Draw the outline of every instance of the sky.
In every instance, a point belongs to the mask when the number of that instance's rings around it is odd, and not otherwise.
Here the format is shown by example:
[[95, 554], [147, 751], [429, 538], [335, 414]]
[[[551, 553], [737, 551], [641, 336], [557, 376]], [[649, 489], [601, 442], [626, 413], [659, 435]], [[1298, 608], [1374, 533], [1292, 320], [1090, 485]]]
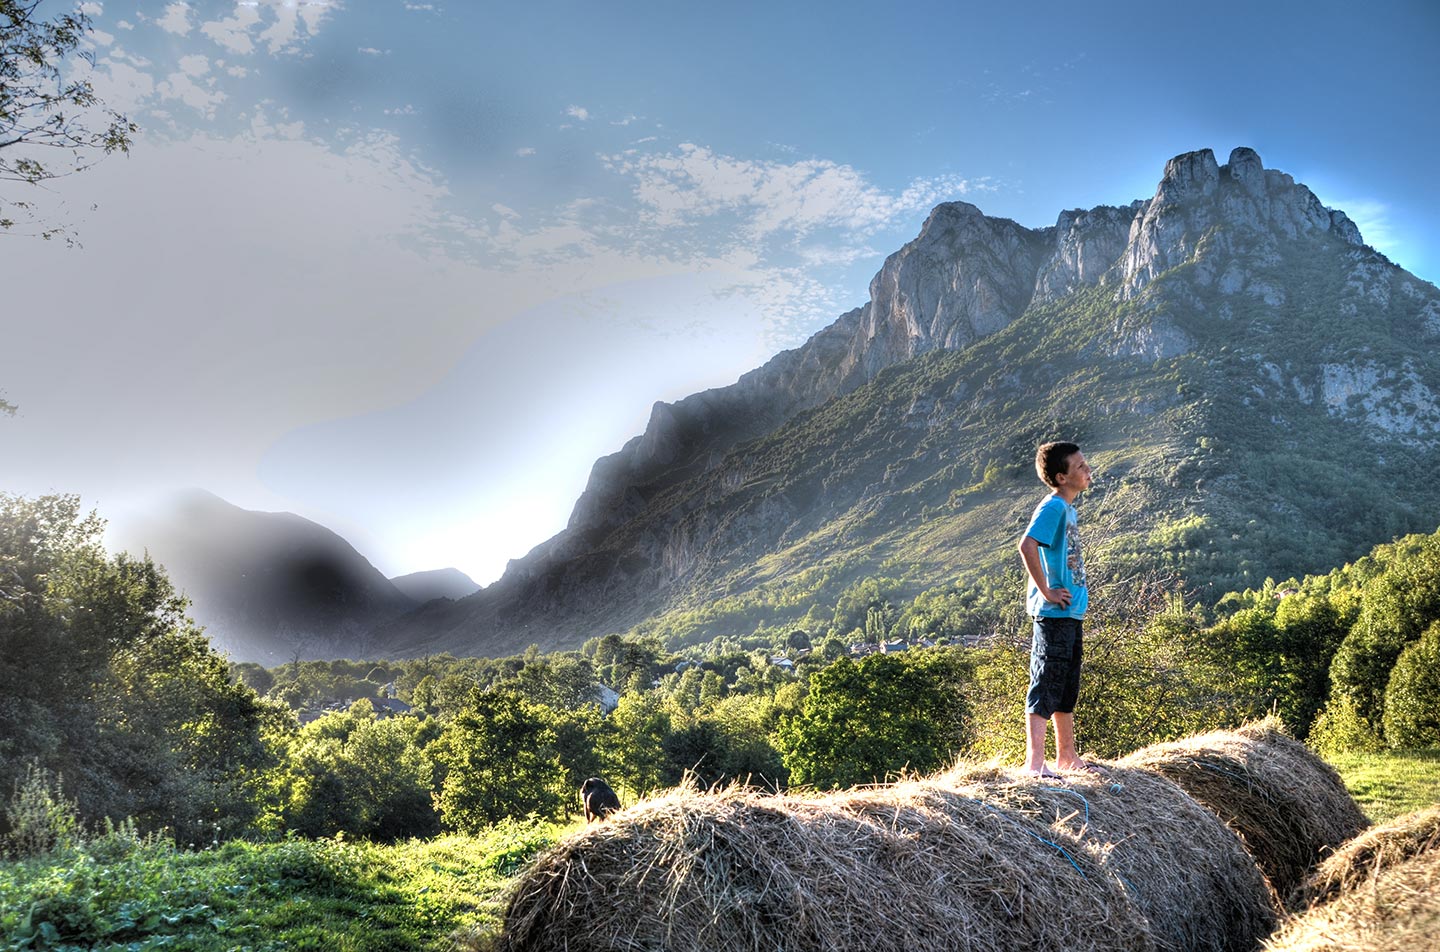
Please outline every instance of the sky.
[[[896, 8], [836, 0], [722, 4], [457, 0], [107, 0], [89, 3], [93, 66], [77, 65], [106, 103], [140, 124], [132, 150], [38, 189], [0, 181], [0, 199], [31, 201], [75, 242], [44, 241], [22, 228], [0, 234], [0, 396], [19, 410], [0, 419], [0, 491], [73, 493], [118, 524], [183, 488], [202, 487], [244, 508], [294, 512], [335, 529], [389, 576], [453, 565], [483, 584], [564, 526], [594, 462], [642, 432], [653, 403], [727, 384], [866, 301], [869, 280], [941, 201], [963, 200], [1032, 228], [1052, 225], [1060, 211], [1150, 197], [1170, 156], [1248, 146], [1357, 222], [1367, 242], [1425, 280], [1440, 281], [1440, 56], [1440, 5], [1430, 0], [1263, 2], [1229, 8], [1143, 2], [913, 3]], [[42, 15], [69, 9], [61, 0], [43, 0]]]

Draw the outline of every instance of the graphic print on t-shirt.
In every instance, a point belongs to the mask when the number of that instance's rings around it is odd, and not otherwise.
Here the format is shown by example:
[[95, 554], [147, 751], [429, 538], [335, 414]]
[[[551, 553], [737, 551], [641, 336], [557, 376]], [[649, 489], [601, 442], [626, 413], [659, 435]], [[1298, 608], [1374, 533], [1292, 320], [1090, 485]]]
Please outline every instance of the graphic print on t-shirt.
[[1069, 519], [1066, 525], [1067, 559], [1067, 565], [1075, 585], [1083, 587], [1087, 585], [1082, 549], [1076, 520]]

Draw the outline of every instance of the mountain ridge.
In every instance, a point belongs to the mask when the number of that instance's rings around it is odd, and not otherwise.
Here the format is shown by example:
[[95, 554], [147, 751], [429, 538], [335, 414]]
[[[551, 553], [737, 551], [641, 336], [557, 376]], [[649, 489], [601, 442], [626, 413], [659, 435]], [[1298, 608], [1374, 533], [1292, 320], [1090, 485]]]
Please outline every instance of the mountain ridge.
[[116, 547], [146, 553], [162, 565], [177, 588], [191, 600], [190, 612], [217, 648], [235, 660], [277, 665], [298, 656], [303, 659], [364, 656], [387, 652], [368, 636], [376, 624], [414, 609], [419, 603], [406, 596], [347, 541], [328, 528], [292, 513], [244, 510], [205, 490], [193, 489], [173, 496], [156, 510], [115, 527]]
[[[530, 644], [572, 647], [586, 637], [633, 628], [668, 612], [747, 589], [746, 559], [775, 562], [789, 541], [826, 531], [824, 521], [850, 519], [853, 507], [893, 508], [884, 486], [908, 491], [906, 469], [921, 474], [943, 447], [878, 466], [874, 444], [835, 446], [829, 474], [789, 485], [756, 456], [779, 431], [804, 442], [797, 421], [822, 419], [847, 397], [892, 373], [936, 352], [985, 354], [999, 347], [1023, 371], [1032, 355], [1003, 332], [1028, 315], [1046, 312], [1075, 333], [1047, 344], [1057, 354], [1091, 361], [1099, 370], [1066, 364], [1076, 403], [1103, 397], [1109, 413], [1168, 418], [1186, 440], [1206, 438], [1197, 430], [1227, 426], [1215, 402], [1251, 427], [1251, 410], [1220, 393], [1201, 406], [1183, 394], [1232, 385], [1217, 334], [1250, 334], [1265, 361], [1230, 369], [1260, 390], [1287, 374], [1263, 329], [1306, 325], [1298, 309], [1340, 320], [1392, 306], [1391, 284], [1415, 306], [1419, 329], [1440, 327], [1440, 293], [1367, 247], [1348, 215], [1325, 208], [1307, 187], [1263, 165], [1253, 149], [1240, 148], [1221, 167], [1207, 148], [1170, 159], [1153, 197], [1130, 204], [1060, 212], [1055, 226], [1032, 230], [960, 202], [937, 205], [915, 239], [890, 256], [870, 284], [871, 301], [726, 387], [655, 406], [645, 432], [596, 464], [565, 531], [510, 564], [501, 580], [412, 626], [404, 620], [384, 627], [383, 642], [413, 649], [507, 654]], [[1433, 362], [1357, 361], [1338, 350], [1330, 361], [1288, 372], [1299, 413], [1321, 401], [1323, 426], [1408, 426], [1412, 449], [1434, 454], [1437, 419], [1429, 415], [1440, 380]], [[940, 432], [969, 402], [1006, 399], [1013, 385], [982, 362], [941, 362], [961, 376], [927, 408], [919, 397], [891, 424]], [[943, 478], [982, 481], [991, 463], [1013, 472], [1032, 442], [1063, 429], [1086, 429], [1053, 395], [1036, 391], [1030, 398], [1050, 405], [1041, 425], [986, 418], [986, 437], [1006, 449]], [[1322, 258], [1348, 282], [1336, 290], [1334, 307], [1307, 299], [1309, 285], [1291, 279]], [[1345, 401], [1368, 386], [1387, 395], [1354, 420]], [[1182, 393], [1168, 396], [1143, 380], [1146, 372]], [[1110, 398], [1105, 389], [1118, 381], [1138, 392]], [[1246, 507], [1216, 495], [1217, 513]], [[1040, 323], [1025, 331], [1039, 343], [1049, 331]], [[1126, 467], [1162, 462], [1130, 454]], [[852, 491], [842, 484], [851, 477], [872, 481]], [[1149, 426], [1136, 434], [1161, 439], [1161, 426]], [[1026, 407], [1013, 403], [1014, 421], [1025, 419]], [[1003, 438], [1007, 426], [1024, 436]]]

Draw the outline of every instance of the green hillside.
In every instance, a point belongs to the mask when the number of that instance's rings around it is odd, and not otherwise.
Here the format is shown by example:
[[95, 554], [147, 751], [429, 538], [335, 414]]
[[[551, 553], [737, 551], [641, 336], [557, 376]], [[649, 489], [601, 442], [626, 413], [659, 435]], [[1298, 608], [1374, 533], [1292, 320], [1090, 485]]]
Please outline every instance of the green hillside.
[[[1292, 295], [1285, 307], [1198, 294], [1188, 265], [1161, 276], [1144, 299], [1116, 303], [1113, 290], [1101, 286], [1028, 311], [1013, 324], [966, 349], [925, 355], [735, 451], [718, 469], [669, 490], [651, 503], [652, 511], [695, 510], [692, 518], [729, 531], [730, 548], [715, 547], [670, 609], [640, 629], [686, 642], [747, 633], [756, 625], [805, 624], [860, 578], [893, 579], [897, 598], [939, 588], [982, 603], [1014, 564], [1013, 542], [1042, 491], [1030, 463], [1035, 443], [1050, 438], [1076, 439], [1100, 475], [1081, 507], [1093, 572], [1173, 574], [1205, 600], [1277, 577], [1299, 576], [1356, 558], [1376, 543], [1409, 532], [1433, 530], [1440, 519], [1440, 487], [1412, 475], [1434, 470], [1435, 445], [1381, 431], [1353, 407], [1333, 408], [1315, 396], [1327, 366], [1403, 367], [1440, 389], [1440, 362], [1405, 343], [1422, 335], [1419, 299], [1400, 292], [1341, 315], [1349, 248], [1334, 239], [1308, 243], [1261, 275]], [[1186, 353], [1165, 357], [1117, 353], [1117, 341], [1160, 327], [1186, 337]], [[1387, 278], [1398, 285], [1409, 278], [1393, 267]]]

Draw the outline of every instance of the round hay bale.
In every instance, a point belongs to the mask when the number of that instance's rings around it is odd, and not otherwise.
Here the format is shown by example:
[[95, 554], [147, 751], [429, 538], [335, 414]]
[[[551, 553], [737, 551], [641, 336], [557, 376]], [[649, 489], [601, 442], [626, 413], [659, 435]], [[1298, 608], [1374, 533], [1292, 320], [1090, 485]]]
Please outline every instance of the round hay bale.
[[1025, 817], [1015, 817], [971, 797], [917, 782], [806, 799], [736, 789], [715, 793], [677, 791], [638, 804], [556, 845], [519, 878], [511, 894], [497, 948], [516, 952], [654, 950], [673, 952], [807, 952], [858, 950], [997, 952], [1019, 949], [1155, 950], [1148, 924], [1129, 900], [1122, 884], [1077, 843]]
[[1179, 950], [1252, 950], [1274, 930], [1281, 907], [1254, 860], [1230, 829], [1170, 780], [1140, 769], [1110, 766], [1103, 775], [1066, 773], [1064, 785], [1017, 782], [1014, 776], [992, 768], [961, 768], [943, 779], [1013, 813], [1022, 813], [1075, 838], [1125, 885], [1134, 903], [1150, 923], [1159, 949]]
[[1369, 882], [1382, 871], [1416, 856], [1440, 849], [1440, 803], [1431, 807], [1402, 816], [1367, 830], [1348, 842], [1323, 861], [1293, 898], [1290, 908], [1299, 909], [1327, 902], [1344, 893], [1352, 891]]
[[1420, 853], [1389, 867], [1379, 868], [1372, 880], [1364, 881], [1289, 921], [1264, 947], [1265, 952], [1418, 952], [1435, 949], [1440, 931], [1440, 849]]
[[1118, 761], [1121, 766], [1151, 771], [1166, 777], [1218, 816], [1236, 832], [1280, 897], [1290, 895], [1324, 854], [1358, 834], [1369, 824], [1335, 771], [1308, 748], [1282, 732], [1272, 718], [1231, 731], [1222, 731], [1144, 748]]

